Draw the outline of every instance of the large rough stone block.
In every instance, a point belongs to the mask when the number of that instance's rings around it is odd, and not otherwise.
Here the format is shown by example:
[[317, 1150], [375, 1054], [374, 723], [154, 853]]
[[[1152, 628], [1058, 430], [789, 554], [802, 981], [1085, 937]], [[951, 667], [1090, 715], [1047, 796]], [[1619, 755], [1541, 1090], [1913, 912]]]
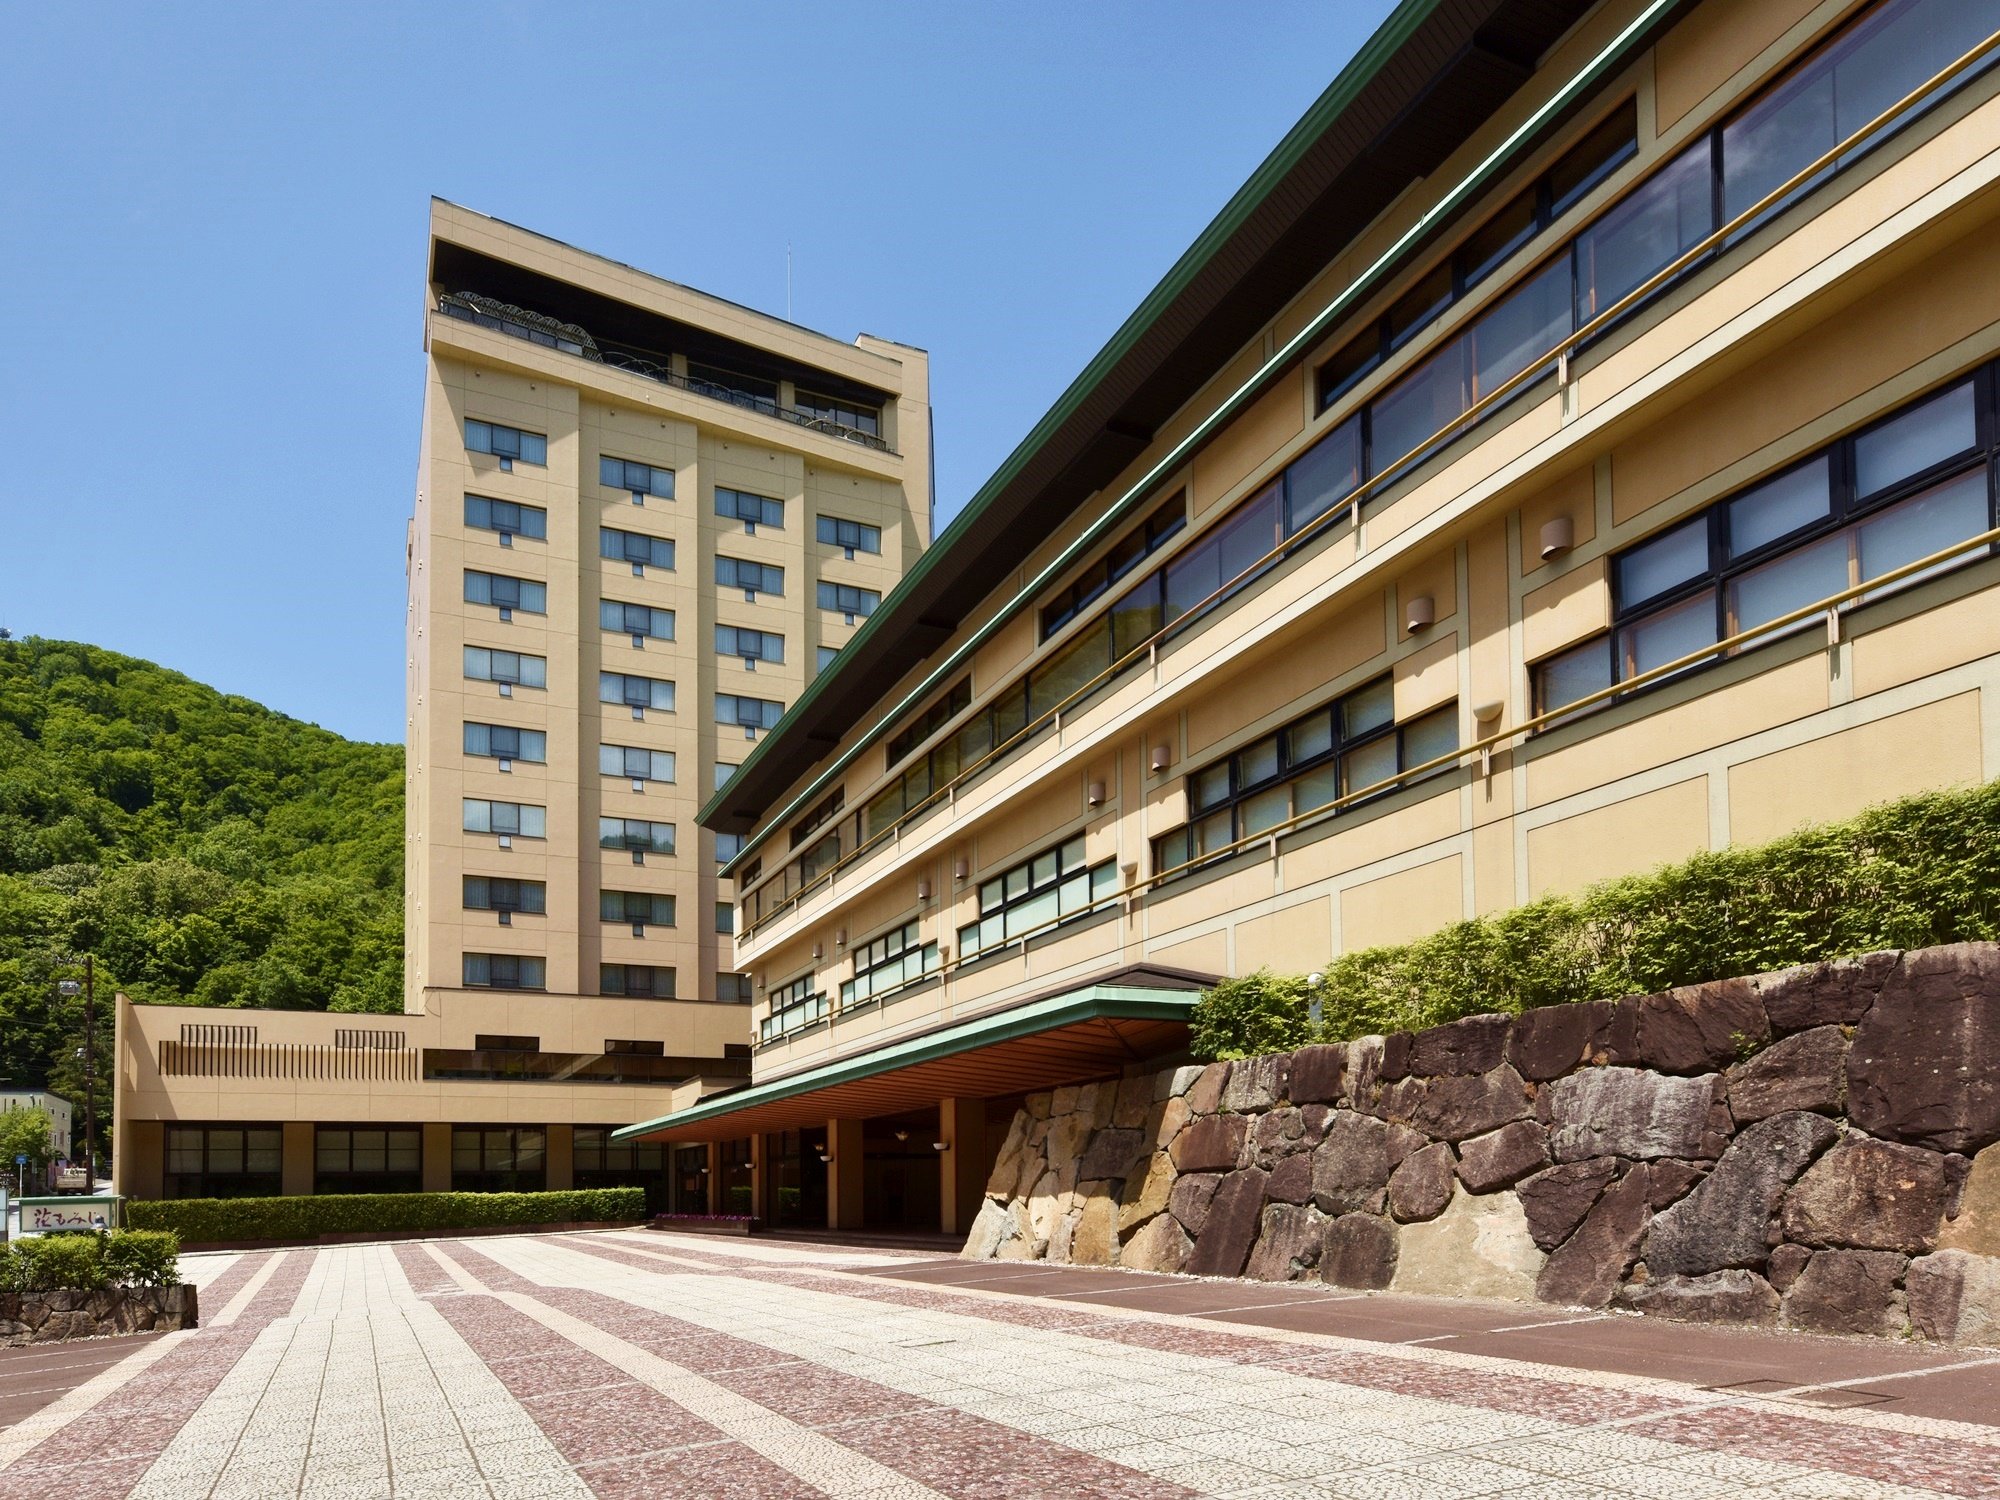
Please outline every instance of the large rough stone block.
[[1526, 1079], [1537, 1083], [1561, 1077], [1597, 1059], [1614, 1011], [1610, 1002], [1596, 1001], [1547, 1006], [1530, 1010], [1512, 1019], [1504, 1058]]
[[1218, 1183], [1205, 1221], [1184, 1268], [1195, 1275], [1240, 1276], [1259, 1229], [1264, 1199], [1263, 1188], [1267, 1173], [1252, 1168], [1231, 1172]]
[[1165, 1272], [1181, 1272], [1194, 1242], [1177, 1220], [1168, 1214], [1162, 1214], [1147, 1221], [1120, 1249], [1119, 1264], [1132, 1269]]
[[1415, 1033], [1412, 1039], [1408, 1070], [1415, 1076], [1473, 1075], [1488, 1072], [1502, 1063], [1513, 1018], [1502, 1013], [1467, 1017]]
[[1281, 1158], [1306, 1149], [1303, 1122], [1299, 1108], [1279, 1105], [1254, 1118], [1249, 1140], [1251, 1163], [1269, 1169]]
[[1986, 1148], [1971, 1160], [1968, 1174], [1960, 1186], [1954, 1213], [1939, 1236], [1939, 1248], [1961, 1250], [1977, 1255], [2000, 1257], [2000, 1146]]
[[1203, 1065], [1190, 1064], [1171, 1069], [1163, 1070], [1153, 1075], [1155, 1101], [1184, 1097], [1204, 1072]]
[[1232, 1066], [1230, 1062], [1222, 1061], [1209, 1064], [1189, 1088], [1186, 1096], [1191, 1112], [1197, 1116], [1213, 1113], [1219, 1108]]
[[1198, 1236], [1205, 1226], [1215, 1191], [1221, 1179], [1219, 1175], [1205, 1173], [1181, 1176], [1172, 1188], [1169, 1198], [1169, 1213], [1193, 1236]]
[[1185, 1098], [1176, 1096], [1155, 1104], [1143, 1127], [1149, 1142], [1158, 1149], [1164, 1149], [1190, 1120], [1191, 1114]]
[[1097, 1130], [1082, 1156], [1079, 1174], [1083, 1180], [1122, 1180], [1139, 1168], [1150, 1154], [1149, 1146], [1139, 1129], [1124, 1129], [1114, 1127]]
[[1652, 1274], [1693, 1277], [1728, 1268], [1759, 1268], [1766, 1262], [1771, 1242], [1770, 1225], [1789, 1188], [1839, 1133], [1835, 1123], [1815, 1114], [1793, 1111], [1756, 1123], [1734, 1138], [1712, 1172], [1679, 1202], [1657, 1215], [1645, 1243], [1645, 1259]]
[[1700, 1157], [1706, 1154], [1710, 1107], [1716, 1093], [1717, 1075], [1669, 1077], [1634, 1068], [1595, 1068], [1557, 1080], [1544, 1088], [1540, 1097], [1551, 1131], [1552, 1150], [1558, 1161], [1580, 1161], [1607, 1154], [1642, 1159]]
[[1013, 1116], [1007, 1133], [998, 1151], [986, 1185], [987, 1193], [1005, 1197], [1013, 1195], [1022, 1169], [1020, 1158], [1026, 1140], [1031, 1117], [1023, 1110], [1017, 1110]]
[[1902, 955], [1897, 949], [1834, 961], [1802, 966], [1753, 978], [1751, 982], [1775, 1031], [1784, 1034], [1824, 1025], [1852, 1026], [1864, 1016]]
[[1342, 1109], [1329, 1122], [1324, 1140], [1313, 1153], [1313, 1199], [1323, 1213], [1380, 1212], [1391, 1168], [1389, 1160], [1389, 1127], [1379, 1120]]
[[1432, 1079], [1424, 1086], [1409, 1115], [1410, 1122], [1431, 1137], [1455, 1142], [1499, 1128], [1512, 1121], [1529, 1117], [1533, 1111], [1525, 1082], [1512, 1066], [1505, 1063], [1478, 1075], [1449, 1076]]
[[1531, 1120], [1519, 1120], [1488, 1133], [1465, 1140], [1460, 1144], [1457, 1174], [1470, 1193], [1483, 1194], [1503, 1188], [1548, 1165], [1550, 1159], [1545, 1128]]
[[1451, 1202], [1455, 1170], [1451, 1146], [1438, 1141], [1408, 1156], [1393, 1170], [1388, 1183], [1388, 1204], [1393, 1218], [1405, 1223], [1426, 1221], [1435, 1218]]
[[1405, 1225], [1400, 1231], [1395, 1273], [1389, 1285], [1392, 1291], [1430, 1295], [1484, 1297], [1521, 1301], [1531, 1300], [1545, 1257], [1530, 1237], [1520, 1202], [1512, 1192], [1475, 1197], [1460, 1190], [1442, 1215], [1428, 1222]]
[[1291, 1054], [1289, 1089], [1290, 1099], [1297, 1104], [1317, 1103], [1333, 1104], [1341, 1098], [1345, 1075], [1347, 1049], [1343, 1044], [1307, 1046]]
[[1355, 1213], [1340, 1216], [1323, 1226], [1320, 1278], [1331, 1285], [1376, 1291], [1391, 1286], [1397, 1269], [1399, 1244], [1396, 1230], [1387, 1221], [1369, 1214]]
[[1934, 1152], [1852, 1135], [1821, 1157], [1786, 1196], [1782, 1216], [1787, 1239], [1816, 1247], [1834, 1247], [1919, 1253], [1936, 1247], [1948, 1191], [1944, 1160]]
[[1760, 1045], [1770, 1038], [1770, 1024], [1761, 1000], [1748, 979], [1730, 979], [1679, 988], [1639, 999], [1638, 1042], [1640, 1064], [1668, 1073], [1689, 1074], [1710, 1072], [1729, 1065], [1742, 1055], [1746, 1045]]
[[1789, 1111], [1799, 1110], [1838, 1114], [1844, 1097], [1847, 1038], [1838, 1026], [1825, 1026], [1790, 1035], [1746, 1061], [1726, 1070], [1729, 1110], [1739, 1126]]
[[1616, 1176], [1619, 1165], [1617, 1159], [1607, 1156], [1578, 1162], [1562, 1163], [1523, 1180], [1516, 1189], [1532, 1239], [1541, 1250], [1552, 1250], [1569, 1237]]
[[1128, 1177], [1119, 1210], [1118, 1230], [1126, 1234], [1166, 1210], [1177, 1178], [1171, 1158], [1165, 1152], [1155, 1152], [1149, 1157], [1145, 1170]]
[[1540, 1300], [1567, 1306], [1606, 1307], [1638, 1257], [1639, 1245], [1650, 1218], [1647, 1177], [1648, 1167], [1636, 1166], [1605, 1190], [1575, 1231], [1544, 1263], [1537, 1274], [1536, 1295]]
[[1695, 1277], [1668, 1276], [1629, 1284], [1617, 1297], [1618, 1304], [1643, 1313], [1694, 1322], [1707, 1323], [1767, 1325], [1775, 1321], [1779, 1307], [1779, 1295], [1766, 1280], [1750, 1270], [1730, 1269]]
[[1948, 1249], [1910, 1261], [1905, 1280], [1908, 1313], [1911, 1326], [1923, 1337], [1939, 1341], [1990, 1344], [2000, 1343], [2000, 1259]]
[[1153, 1076], [1141, 1074], [1125, 1078], [1118, 1085], [1112, 1117], [1110, 1124], [1120, 1128], [1139, 1128], [1143, 1126], [1154, 1106], [1155, 1080]]
[[1232, 1063], [1227, 1083], [1222, 1096], [1221, 1109], [1239, 1114], [1260, 1112], [1271, 1108], [1283, 1095], [1289, 1057], [1285, 1053], [1236, 1060]]
[[1781, 1317], [1788, 1326], [1815, 1332], [1895, 1336], [1902, 1331], [1906, 1315], [1904, 1295], [1898, 1286], [1908, 1262], [1905, 1256], [1891, 1252], [1858, 1250], [1817, 1250], [1782, 1299]]
[[1322, 1249], [1322, 1236], [1327, 1220], [1313, 1207], [1287, 1204], [1266, 1204], [1257, 1241], [1243, 1273], [1250, 1279], [1268, 1281], [1292, 1280], [1312, 1274], [1318, 1264]]
[[1117, 1202], [1107, 1193], [1094, 1193], [1082, 1203], [1071, 1239], [1069, 1260], [1075, 1265], [1110, 1265], [1118, 1261]]
[[963, 1259], [984, 1260], [996, 1258], [1003, 1244], [1027, 1234], [1025, 1215], [1020, 1205], [987, 1198], [976, 1216], [960, 1254]]
[[1237, 1166], [1249, 1124], [1245, 1117], [1232, 1115], [1197, 1115], [1172, 1142], [1170, 1153], [1177, 1169], [1184, 1173], [1231, 1170]]
[[1813, 1253], [1808, 1247], [1782, 1242], [1772, 1248], [1764, 1274], [1765, 1278], [1776, 1291], [1782, 1294], [1795, 1282]]
[[2000, 946], [1978, 942], [1908, 953], [1883, 982], [1878, 998], [1858, 1025], [1847, 1061], [1849, 1118], [1872, 1136], [1968, 1155], [2000, 1140]]
[[1267, 1198], [1275, 1202], [1297, 1204], [1305, 1204], [1312, 1196], [1313, 1159], [1308, 1154], [1295, 1154], [1281, 1159], [1271, 1168], [1266, 1187]]

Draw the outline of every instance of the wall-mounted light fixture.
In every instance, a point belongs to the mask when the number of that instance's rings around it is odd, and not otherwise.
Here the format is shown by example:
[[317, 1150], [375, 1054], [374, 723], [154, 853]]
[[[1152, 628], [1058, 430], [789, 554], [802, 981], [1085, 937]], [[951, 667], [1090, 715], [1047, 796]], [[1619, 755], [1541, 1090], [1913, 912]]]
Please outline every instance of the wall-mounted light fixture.
[[1171, 764], [1171, 746], [1163, 742], [1153, 745], [1149, 759], [1149, 768], [1155, 775], [1164, 772]]
[[1431, 626], [1435, 620], [1435, 604], [1432, 595], [1418, 595], [1408, 601], [1405, 610], [1405, 627], [1411, 634], [1417, 633]]
[[953, 864], [953, 872], [955, 880], [962, 882], [969, 877], [969, 860], [962, 856], [955, 858]]
[[932, 892], [931, 882], [928, 877], [920, 877], [917, 882], [916, 892], [918, 901], [929, 901]]
[[818, 1153], [818, 1159], [824, 1164], [831, 1164], [834, 1159], [831, 1153], [823, 1151]]
[[837, 930], [835, 939], [837, 947], [843, 948], [847, 945], [848, 933], [846, 928], [843, 927]]
[[906, 1129], [897, 1129], [894, 1133], [894, 1138], [899, 1142], [906, 1142], [909, 1136], [909, 1131]]
[[1089, 806], [1094, 807], [1102, 805], [1106, 796], [1106, 784], [1101, 780], [1091, 780], [1087, 786], [1087, 800]]
[[[1474, 705], [1473, 712], [1479, 739], [1484, 739], [1496, 729], [1505, 712], [1505, 704], [1501, 701], [1485, 701]], [[1491, 746], [1482, 746], [1480, 755], [1481, 778], [1491, 776]]]
[[942, 1152], [949, 1149], [951, 1143], [944, 1141], [932, 1141], [932, 1147], [935, 1151]]
[[815, 960], [823, 959], [824, 955], [824, 946], [822, 942], [816, 939], [813, 943], [812, 948], [812, 955]]
[[1539, 533], [1539, 554], [1542, 560], [1547, 561], [1570, 551], [1574, 544], [1574, 528], [1572, 519], [1567, 516], [1560, 516], [1543, 523]]

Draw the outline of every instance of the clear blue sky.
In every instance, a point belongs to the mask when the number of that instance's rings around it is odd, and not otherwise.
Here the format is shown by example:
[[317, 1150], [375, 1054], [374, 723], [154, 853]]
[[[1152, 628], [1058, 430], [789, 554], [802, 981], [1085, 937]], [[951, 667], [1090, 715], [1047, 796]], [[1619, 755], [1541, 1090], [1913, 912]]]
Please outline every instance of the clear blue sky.
[[953, 515], [1378, 24], [1389, 0], [1264, 0], [1258, 4], [767, 6], [356, 4], [17, 6], [9, 12], [0, 81], [0, 626], [133, 652], [355, 737], [402, 737], [403, 541], [418, 439], [426, 202], [433, 193], [739, 302], [783, 314], [786, 241], [794, 247], [794, 318], [844, 339], [863, 329], [931, 350], [940, 517]]

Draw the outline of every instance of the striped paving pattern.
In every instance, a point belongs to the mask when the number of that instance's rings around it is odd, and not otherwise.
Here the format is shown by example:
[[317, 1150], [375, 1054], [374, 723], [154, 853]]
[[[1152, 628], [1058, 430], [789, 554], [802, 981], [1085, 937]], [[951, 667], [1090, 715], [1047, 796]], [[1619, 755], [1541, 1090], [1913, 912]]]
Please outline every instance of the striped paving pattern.
[[[891, 1252], [634, 1233], [482, 1238], [189, 1258], [208, 1312], [202, 1330], [136, 1341], [122, 1358], [67, 1361], [79, 1383], [64, 1390], [37, 1349], [0, 1438], [0, 1499], [215, 1500], [421, 1496], [468, 1500], [838, 1497], [842, 1500], [1275, 1497], [1656, 1497], [1755, 1496], [1789, 1500], [2000, 1496], [2000, 1353], [1936, 1351], [1902, 1371], [1859, 1349], [1867, 1381], [1840, 1378], [1841, 1345], [1785, 1344], [1827, 1365], [1810, 1392], [1767, 1381], [1735, 1389], [1469, 1352], [1449, 1333], [1386, 1338], [1309, 1330], [1345, 1319], [1417, 1317], [1392, 1299], [1291, 1297], [1288, 1288], [941, 1264]], [[1949, 1420], [1882, 1402], [1904, 1373], [1994, 1394], [1992, 1420]], [[1552, 1335], [1607, 1323], [1536, 1309], [1479, 1309], [1493, 1335], [1530, 1323]]]

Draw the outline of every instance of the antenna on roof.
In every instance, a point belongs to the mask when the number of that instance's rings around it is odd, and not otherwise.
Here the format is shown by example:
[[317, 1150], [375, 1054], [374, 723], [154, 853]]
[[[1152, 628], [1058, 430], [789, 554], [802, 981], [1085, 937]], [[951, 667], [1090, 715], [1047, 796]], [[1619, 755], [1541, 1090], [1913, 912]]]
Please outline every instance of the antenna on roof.
[[792, 319], [792, 246], [788, 240], [786, 256], [786, 319], [789, 323]]

